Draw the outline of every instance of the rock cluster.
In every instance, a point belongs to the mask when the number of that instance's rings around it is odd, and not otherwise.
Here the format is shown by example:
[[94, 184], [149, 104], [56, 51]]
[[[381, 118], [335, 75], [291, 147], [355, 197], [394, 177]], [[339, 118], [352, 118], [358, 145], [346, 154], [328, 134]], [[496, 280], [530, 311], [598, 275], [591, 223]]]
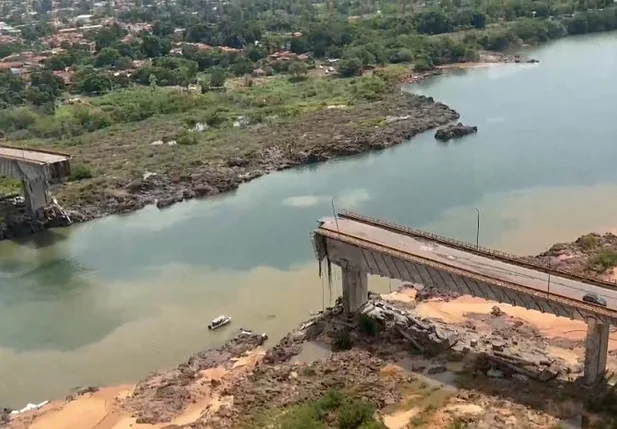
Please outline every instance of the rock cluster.
[[468, 126], [464, 125], [459, 121], [456, 125], [450, 125], [438, 129], [435, 134], [435, 139], [442, 141], [448, 141], [452, 139], [460, 138], [470, 134], [477, 133], [477, 126]]
[[[28, 213], [25, 202], [23, 197], [14, 195], [0, 196], [0, 240], [18, 238], [42, 231], [48, 228], [68, 226], [72, 221], [71, 216], [54, 206], [50, 206], [44, 209], [40, 217], [35, 217]], [[81, 221], [80, 215], [76, 215], [76, 221]]]
[[225, 364], [230, 364], [232, 358], [237, 357], [263, 344], [268, 336], [258, 334], [254, 334], [249, 331], [241, 330], [238, 335], [228, 341], [221, 347], [200, 352], [190, 358], [187, 362], [180, 365], [173, 370], [153, 374], [145, 380], [137, 384], [132, 396], [127, 399], [126, 407], [134, 411], [134, 415], [137, 419], [137, 423], [152, 424], [168, 422], [192, 400], [191, 383], [199, 378], [199, 372]]

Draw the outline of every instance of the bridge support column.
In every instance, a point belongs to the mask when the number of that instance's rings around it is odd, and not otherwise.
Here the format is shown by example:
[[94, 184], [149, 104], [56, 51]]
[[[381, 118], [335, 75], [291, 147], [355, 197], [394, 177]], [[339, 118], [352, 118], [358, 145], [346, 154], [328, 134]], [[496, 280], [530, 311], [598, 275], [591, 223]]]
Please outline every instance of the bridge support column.
[[601, 323], [594, 319], [590, 319], [587, 324], [586, 348], [584, 366], [584, 377], [585, 383], [590, 384], [596, 382], [599, 378], [603, 377], [606, 370], [607, 353], [608, 349], [609, 330], [610, 324]]
[[342, 281], [343, 303], [344, 309], [346, 313], [352, 313], [356, 311], [364, 304], [368, 301], [368, 294], [367, 273], [353, 268], [348, 267], [346, 268], [342, 268]]

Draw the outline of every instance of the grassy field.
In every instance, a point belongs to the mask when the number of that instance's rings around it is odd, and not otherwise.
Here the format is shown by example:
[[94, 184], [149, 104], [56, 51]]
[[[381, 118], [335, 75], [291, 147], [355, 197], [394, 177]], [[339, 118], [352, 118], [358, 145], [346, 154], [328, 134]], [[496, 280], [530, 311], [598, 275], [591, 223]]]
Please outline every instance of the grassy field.
[[285, 409], [273, 410], [250, 423], [245, 429], [263, 429], [274, 428], [297, 429], [325, 429], [329, 428], [346, 429], [386, 429], [385, 425], [375, 418], [375, 409], [369, 404], [337, 390], [333, 390], [327, 393], [321, 398], [315, 401]]

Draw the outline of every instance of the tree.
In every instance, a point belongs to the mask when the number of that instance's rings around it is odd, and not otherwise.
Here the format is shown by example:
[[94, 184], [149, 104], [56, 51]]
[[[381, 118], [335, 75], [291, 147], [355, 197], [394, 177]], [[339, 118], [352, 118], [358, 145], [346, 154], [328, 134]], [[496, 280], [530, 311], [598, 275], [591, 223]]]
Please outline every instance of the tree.
[[20, 104], [23, 100], [25, 87], [24, 83], [20, 77], [15, 75], [9, 70], [0, 70], [0, 107], [5, 108]]
[[60, 70], [64, 70], [67, 65], [65, 63], [62, 56], [58, 55], [54, 55], [46, 60], [45, 63], [45, 68], [51, 70], [58, 71]]
[[433, 9], [426, 12], [423, 12], [417, 15], [417, 32], [425, 34], [440, 34], [450, 32], [454, 29], [447, 14], [442, 9]]
[[354, 57], [341, 60], [338, 65], [338, 73], [343, 77], [349, 77], [361, 74], [363, 69], [362, 61], [357, 58]]
[[584, 34], [589, 32], [589, 24], [586, 15], [583, 13], [576, 13], [573, 19], [569, 20], [567, 23], [567, 29], [569, 34]]
[[290, 42], [290, 51], [297, 54], [301, 54], [307, 52], [308, 50], [308, 42], [306, 38], [302, 37], [298, 38], [293, 38]]
[[25, 99], [31, 103], [37, 106], [49, 105], [53, 105], [55, 101], [55, 96], [51, 93], [40, 89], [35, 87], [31, 87], [25, 90]]
[[52, 1], [50, 0], [41, 0], [39, 9], [40, 13], [44, 14], [50, 12], [52, 8]]
[[152, 33], [157, 36], [162, 37], [170, 35], [174, 33], [174, 27], [172, 23], [167, 20], [157, 20], [153, 22], [152, 29]]
[[105, 47], [95, 56], [94, 61], [94, 67], [115, 67], [122, 57], [118, 50], [110, 47]]
[[47, 22], [42, 20], [37, 22], [33, 25], [28, 25], [21, 30], [22, 37], [26, 40], [31, 41], [35, 41], [40, 38], [54, 33], [55, 29]]
[[410, 49], [402, 48], [395, 51], [390, 55], [389, 60], [392, 63], [399, 63], [408, 62], [412, 61], [413, 57], [413, 53]]
[[101, 28], [99, 31], [94, 34], [95, 47], [97, 52], [100, 52], [103, 48], [112, 46], [120, 40], [126, 33], [124, 30], [122, 30], [118, 24], [115, 24], [110, 26]]
[[471, 17], [471, 25], [474, 27], [478, 29], [484, 29], [486, 26], [486, 22], [487, 18], [485, 14], [479, 11], [473, 11]]
[[535, 11], [535, 17], [540, 18], [548, 18], [550, 15], [550, 8], [548, 4], [543, 2], [538, 1], [533, 3], [534, 13]]
[[103, 74], [92, 74], [83, 81], [82, 87], [82, 91], [87, 94], [100, 94], [111, 90], [111, 83], [110, 78]]
[[289, 64], [289, 68], [288, 69], [289, 73], [296, 77], [299, 77], [304, 76], [307, 74], [308, 70], [307, 64], [301, 61], [294, 61]]
[[150, 74], [148, 78], [150, 87], [153, 92], [156, 90], [158, 82], [156, 77], [154, 74]]
[[12, 54], [19, 52], [23, 49], [21, 44], [13, 43], [0, 43], [0, 58], [3, 58]]
[[426, 56], [420, 56], [414, 60], [414, 70], [420, 72], [425, 71], [432, 70], [434, 67], [433, 63], [430, 57]]
[[254, 69], [254, 65], [249, 59], [242, 57], [237, 61], [233, 64], [232, 69], [233, 73], [237, 76], [242, 76], [242, 75], [251, 73]]
[[362, 63], [364, 67], [370, 64], [374, 64], [376, 61], [375, 57], [366, 47], [362, 46], [356, 46], [344, 52], [344, 58], [354, 58], [352, 57], [358, 58]]
[[118, 59], [115, 64], [115, 68], [121, 70], [126, 70], [132, 68], [133, 64], [133, 60], [130, 57], [124, 56]]
[[245, 52], [246, 57], [250, 59], [251, 61], [256, 62], [266, 57], [268, 53], [267, 54], [267, 50], [263, 47], [259, 46], [251, 46], [247, 48], [246, 48], [244, 54]]
[[80, 70], [73, 75], [72, 84], [73, 90], [77, 92], [92, 95], [96, 94], [98, 95], [111, 90], [112, 84], [110, 78], [105, 73], [95, 70], [91, 67]]
[[152, 58], [167, 55], [171, 49], [171, 44], [169, 40], [152, 35], [147, 34], [143, 36], [142, 41], [141, 49], [143, 53], [147, 57]]
[[211, 72], [210, 77], [210, 86], [213, 87], [224, 87], [226, 78], [226, 74], [225, 73], [222, 69], [218, 68], [216, 68]]
[[60, 96], [65, 86], [63, 79], [53, 74], [53, 72], [49, 70], [44, 70], [39, 72], [32, 72], [30, 76], [31, 88], [35, 88], [41, 91], [49, 93], [54, 98]]

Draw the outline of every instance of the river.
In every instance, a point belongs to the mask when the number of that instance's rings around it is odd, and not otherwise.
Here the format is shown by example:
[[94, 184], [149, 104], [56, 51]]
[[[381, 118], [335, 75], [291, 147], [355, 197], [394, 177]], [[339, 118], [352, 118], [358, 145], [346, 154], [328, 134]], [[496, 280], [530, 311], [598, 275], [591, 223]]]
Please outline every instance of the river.
[[[497, 65], [486, 68], [454, 71], [447, 76], [430, 79], [414, 87], [414, 91], [435, 97], [461, 112], [464, 123], [479, 126], [479, 134], [448, 144], [437, 143], [431, 131], [395, 148], [358, 157], [269, 175], [242, 186], [236, 193], [213, 199], [185, 202], [161, 211], [153, 207], [125, 216], [115, 216], [34, 236], [20, 242], [0, 242], [0, 405], [16, 407], [64, 396], [74, 386], [123, 383], [137, 380], [153, 370], [173, 366], [200, 349], [221, 343], [234, 329], [242, 326], [269, 333], [276, 340], [341, 290], [336, 276], [332, 291], [319, 277], [308, 235], [319, 217], [331, 215], [331, 196], [337, 209], [348, 208], [465, 240], [476, 241], [476, 207], [481, 213], [480, 244], [523, 254], [538, 253], [555, 242], [571, 240], [591, 230], [604, 231], [617, 227], [616, 109], [617, 33], [579, 38], [568, 38], [531, 51], [542, 62], [534, 65]], [[207, 330], [208, 321], [223, 312], [234, 317], [232, 326], [213, 333]], [[371, 287], [383, 291], [395, 286], [384, 279], [371, 279]]]

